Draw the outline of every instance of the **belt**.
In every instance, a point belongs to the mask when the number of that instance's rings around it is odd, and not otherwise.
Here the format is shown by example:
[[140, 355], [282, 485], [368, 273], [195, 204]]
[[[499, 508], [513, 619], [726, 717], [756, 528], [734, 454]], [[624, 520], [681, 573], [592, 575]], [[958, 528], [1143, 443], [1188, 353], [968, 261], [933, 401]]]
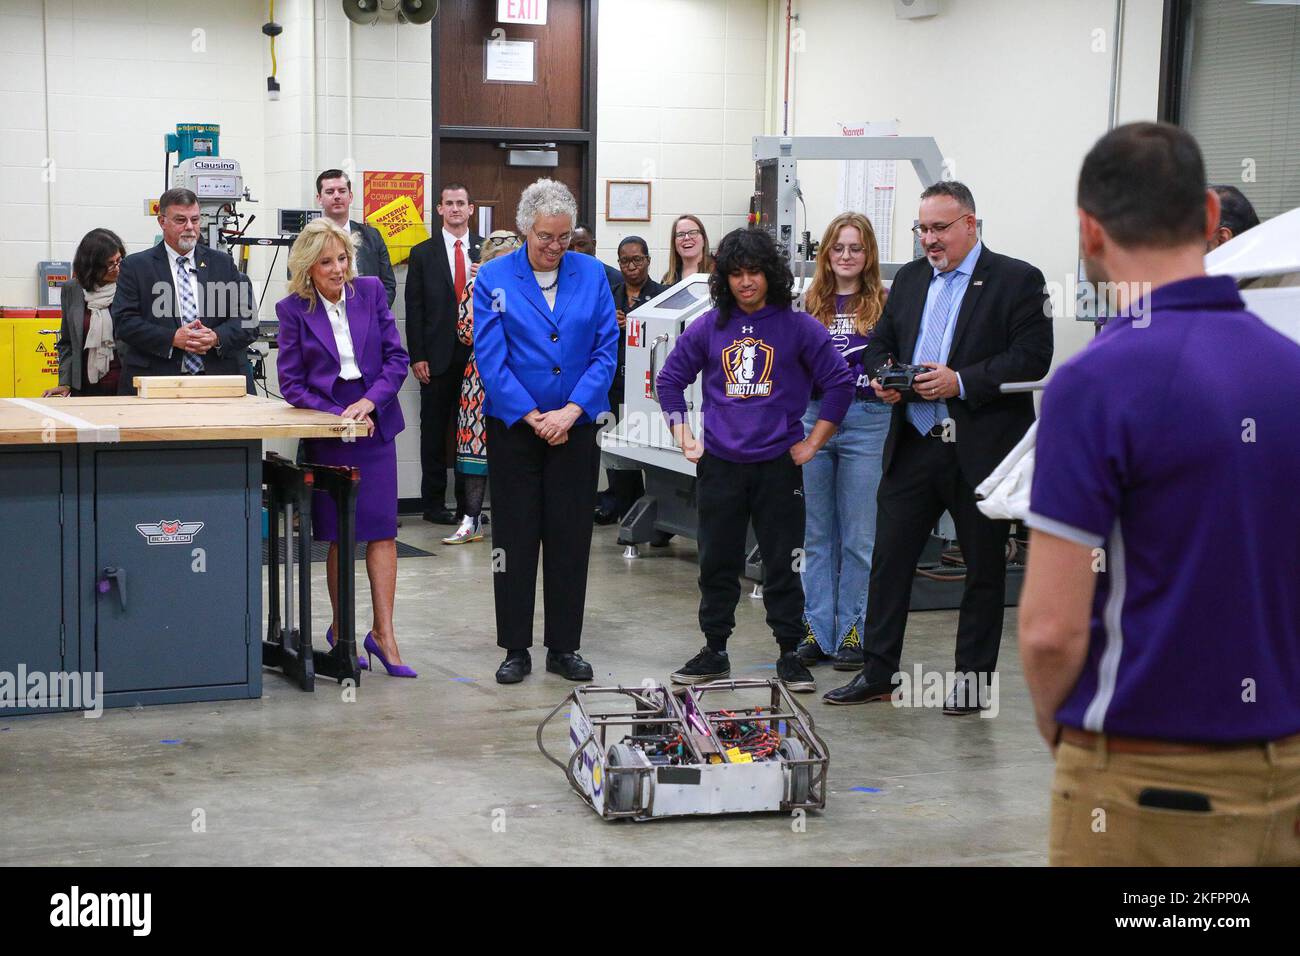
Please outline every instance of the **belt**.
[[1261, 748], [1270, 743], [1280, 745], [1300, 743], [1300, 733], [1272, 741], [1196, 742], [1185, 742], [1109, 735], [1063, 726], [1060, 730], [1059, 741], [1087, 749], [1096, 749], [1098, 743], [1103, 741], [1106, 751], [1113, 753], [1140, 754], [1178, 754], [1207, 753]]
[[907, 421], [907, 426], [908, 432], [911, 436], [926, 439], [941, 439], [944, 435], [944, 426], [940, 423], [933, 426], [925, 433], [919, 432], [911, 422]]

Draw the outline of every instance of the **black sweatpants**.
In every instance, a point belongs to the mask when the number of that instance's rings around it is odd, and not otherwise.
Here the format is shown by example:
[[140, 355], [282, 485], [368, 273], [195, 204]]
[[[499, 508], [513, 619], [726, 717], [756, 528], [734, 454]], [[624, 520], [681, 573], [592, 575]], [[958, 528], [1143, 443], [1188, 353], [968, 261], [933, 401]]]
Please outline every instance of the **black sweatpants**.
[[996, 667], [1002, 633], [1005, 600], [1006, 546], [1010, 522], [990, 519], [978, 510], [972, 488], [961, 476], [954, 443], [920, 435], [910, 423], [903, 422], [890, 470], [883, 476], [878, 490], [876, 534], [868, 590], [868, 605], [863, 638], [865, 678], [872, 683], [890, 682], [899, 669], [915, 568], [933, 527], [945, 509], [952, 515], [967, 573], [957, 627], [955, 665], [957, 672], [991, 673]]
[[600, 454], [595, 423], [572, 426], [566, 443], [551, 447], [523, 420], [510, 427], [491, 415], [487, 420], [488, 477], [493, 507], [492, 562], [498, 645], [509, 650], [531, 648], [539, 546], [542, 552], [544, 580], [544, 645], [552, 651], [566, 652], [580, 649]]
[[736, 463], [705, 453], [698, 464], [696, 492], [698, 519], [699, 583], [701, 594], [699, 621], [709, 647], [722, 651], [735, 626], [735, 609], [740, 596], [748, 527], [752, 521], [764, 566], [763, 595], [768, 622], [782, 652], [793, 650], [804, 635], [802, 620], [805, 603], [797, 560], [802, 557], [805, 515], [801, 469], [787, 453], [766, 462]]

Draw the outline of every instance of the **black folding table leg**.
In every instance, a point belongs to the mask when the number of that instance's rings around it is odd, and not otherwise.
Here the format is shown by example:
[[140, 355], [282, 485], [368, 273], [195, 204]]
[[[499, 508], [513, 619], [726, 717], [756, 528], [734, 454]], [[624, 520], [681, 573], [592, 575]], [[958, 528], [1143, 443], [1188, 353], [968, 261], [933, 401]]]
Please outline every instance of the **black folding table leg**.
[[[304, 471], [275, 453], [269, 453], [264, 462], [263, 477], [268, 489], [269, 528], [268, 541], [268, 575], [269, 605], [267, 638], [263, 643], [263, 666], [279, 668], [305, 691], [313, 691], [315, 670], [310, 645], [310, 486]], [[294, 543], [293, 517], [296, 512], [299, 518], [299, 529], [296, 536], [299, 549], [298, 569], [300, 578], [297, 602], [301, 627], [294, 628], [294, 599], [292, 593], [293, 565], [286, 559], [283, 578], [285, 586], [282, 614], [280, 589], [281, 583], [280, 563], [281, 521], [287, 553]]]

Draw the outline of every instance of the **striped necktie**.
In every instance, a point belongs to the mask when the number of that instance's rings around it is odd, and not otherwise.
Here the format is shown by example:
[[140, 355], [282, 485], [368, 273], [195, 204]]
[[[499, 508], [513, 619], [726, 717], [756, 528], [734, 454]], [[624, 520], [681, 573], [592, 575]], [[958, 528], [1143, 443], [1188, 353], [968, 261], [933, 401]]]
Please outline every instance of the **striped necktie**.
[[[197, 319], [197, 304], [191, 274], [190, 261], [187, 255], [177, 259], [178, 287], [183, 324], [187, 324]], [[204, 362], [202, 356], [186, 351], [182, 361], [182, 371], [187, 374], [202, 374], [204, 370]]]
[[[914, 363], [939, 362], [943, 340], [947, 328], [948, 316], [955, 293], [954, 280], [959, 273], [956, 268], [940, 275], [942, 281], [934, 298], [928, 321], [923, 328], [923, 337], [914, 359]], [[940, 402], [918, 401], [909, 403], [906, 407], [907, 418], [922, 435], [928, 434], [939, 421]]]

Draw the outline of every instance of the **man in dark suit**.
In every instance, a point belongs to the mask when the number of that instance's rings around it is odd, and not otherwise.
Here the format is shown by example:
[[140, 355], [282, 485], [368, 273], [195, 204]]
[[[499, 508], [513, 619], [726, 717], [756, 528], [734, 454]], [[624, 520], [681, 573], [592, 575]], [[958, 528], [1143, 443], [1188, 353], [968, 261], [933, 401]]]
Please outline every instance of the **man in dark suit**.
[[[573, 251], [596, 258], [596, 243], [594, 233], [590, 227], [580, 223], [573, 230], [569, 248]], [[621, 271], [610, 266], [602, 261], [612, 292], [623, 280], [623, 275]]]
[[396, 282], [387, 247], [377, 229], [368, 224], [350, 219], [350, 211], [354, 198], [349, 178], [342, 169], [327, 169], [316, 177], [317, 200], [325, 215], [356, 238], [355, 268], [358, 275], [373, 276], [380, 279], [386, 292], [387, 304], [391, 308], [396, 296]]
[[134, 378], [141, 375], [214, 374], [246, 374], [245, 350], [257, 335], [256, 299], [247, 277], [239, 271], [230, 255], [200, 244], [201, 212], [196, 195], [188, 189], [172, 188], [161, 196], [158, 218], [164, 241], [151, 249], [127, 256], [122, 263], [111, 311], [115, 334], [126, 346], [118, 394], [135, 395]]
[[456, 511], [446, 508], [449, 435], [454, 435], [461, 383], [471, 349], [460, 342], [455, 331], [460, 301], [468, 281], [477, 271], [482, 239], [468, 228], [474, 208], [466, 186], [451, 182], [442, 188], [437, 210], [443, 224], [439, 234], [415, 246], [410, 253], [405, 293], [407, 342], [412, 371], [421, 385], [421, 452], [424, 519], [437, 524], [457, 525], [465, 512], [464, 491], [459, 474], [455, 483]]
[[1039, 379], [1048, 372], [1053, 351], [1052, 324], [1043, 274], [1028, 263], [992, 252], [978, 239], [974, 199], [964, 184], [946, 180], [924, 190], [916, 228], [926, 255], [900, 269], [891, 287], [883, 314], [867, 346], [863, 365], [873, 371], [890, 360], [927, 366], [931, 371], [918, 375], [911, 397], [871, 382], [878, 396], [895, 407], [884, 451], [865, 627], [863, 669], [849, 684], [825, 694], [828, 704], [855, 704], [890, 698], [898, 672], [915, 568], [933, 526], [946, 509], [953, 517], [966, 569], [956, 644], [957, 679], [944, 706], [944, 714], [972, 714], [989, 703], [976, 695], [996, 666], [1002, 631], [1005, 590], [1005, 547], [1010, 523], [986, 518], [975, 506], [974, 489], [1019, 442], [1035, 418], [1030, 394], [1001, 395], [1001, 383]]

